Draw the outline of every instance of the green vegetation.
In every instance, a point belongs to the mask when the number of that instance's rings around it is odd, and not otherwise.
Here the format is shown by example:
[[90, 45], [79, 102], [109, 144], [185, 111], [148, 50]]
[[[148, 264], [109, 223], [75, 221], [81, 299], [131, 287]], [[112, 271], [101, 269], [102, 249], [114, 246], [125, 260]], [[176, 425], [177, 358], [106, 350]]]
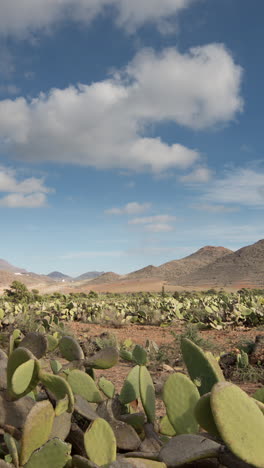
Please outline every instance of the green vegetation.
[[[47, 337], [39, 333], [30, 333], [24, 338], [20, 332], [11, 336], [8, 356], [1, 350], [0, 426], [3, 436], [0, 440], [0, 466], [20, 468], [71, 468], [88, 467], [123, 468], [128, 467], [155, 468], [184, 467], [187, 463], [202, 460], [216, 459], [221, 466], [230, 468], [234, 466], [264, 468], [263, 450], [264, 442], [264, 426], [263, 399], [264, 387], [256, 392], [255, 397], [250, 397], [237, 386], [225, 380], [217, 361], [212, 354], [203, 350], [187, 338], [182, 338], [181, 347], [190, 378], [179, 372], [170, 374], [163, 387], [163, 397], [166, 413], [162, 418], [157, 416], [155, 390], [148, 367], [148, 351], [139, 345], [133, 346], [131, 353], [134, 364], [123, 384], [120, 395], [116, 393], [114, 384], [102, 377], [97, 381], [90, 376], [93, 367], [105, 369], [114, 366], [117, 362], [118, 356], [116, 348], [103, 347], [92, 356], [87, 356], [85, 350], [73, 337], [58, 337], [56, 349], [68, 362], [60, 366], [51, 361], [47, 345], [43, 356], [43, 341], [48, 342]], [[48, 360], [54, 373], [47, 372], [46, 367]], [[6, 382], [2, 379], [6, 368]], [[144, 411], [139, 411], [139, 400]], [[64, 354], [68, 342], [69, 350]]]

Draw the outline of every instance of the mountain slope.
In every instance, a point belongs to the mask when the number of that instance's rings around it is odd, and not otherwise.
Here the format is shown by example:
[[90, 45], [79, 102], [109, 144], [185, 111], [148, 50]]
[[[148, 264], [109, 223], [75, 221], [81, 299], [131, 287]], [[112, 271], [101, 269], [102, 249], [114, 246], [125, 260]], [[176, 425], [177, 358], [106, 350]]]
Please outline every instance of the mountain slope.
[[74, 281], [80, 281], [93, 279], [98, 277], [104, 274], [106, 272], [93, 271], [89, 271], [91, 272], [87, 272], [75, 278], [74, 277]]
[[189, 275], [202, 267], [211, 263], [219, 258], [223, 258], [232, 252], [232, 251], [223, 247], [205, 246], [194, 253], [188, 256], [178, 260], [174, 260], [163, 264], [158, 267], [150, 266], [144, 268], [126, 275], [126, 279], [158, 278], [168, 281], [176, 282], [183, 276]]
[[62, 273], [58, 271], [54, 271], [46, 275], [46, 276], [56, 281], [63, 281], [61, 280], [69, 281], [73, 279], [69, 276]]
[[197, 270], [181, 277], [179, 281], [179, 285], [190, 286], [201, 286], [203, 285], [223, 287], [233, 285], [239, 287], [245, 287], [249, 286], [256, 287], [264, 287], [264, 240], [261, 240], [253, 244], [242, 248], [221, 258], [219, 258], [212, 263]]
[[8, 272], [12, 272], [25, 273], [26, 271], [27, 270], [11, 265], [10, 263], [3, 259], [0, 259], [0, 270], [2, 270]]

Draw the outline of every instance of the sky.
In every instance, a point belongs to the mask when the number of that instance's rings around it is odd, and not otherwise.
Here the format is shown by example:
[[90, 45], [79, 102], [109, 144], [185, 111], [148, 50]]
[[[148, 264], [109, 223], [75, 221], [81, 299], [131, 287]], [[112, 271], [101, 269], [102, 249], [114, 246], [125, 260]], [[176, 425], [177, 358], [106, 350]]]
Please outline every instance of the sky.
[[261, 0], [58, 0], [2, 0], [0, 6], [0, 257], [27, 270], [46, 274], [54, 270], [76, 276], [87, 271], [113, 271], [122, 275], [150, 264], [156, 265], [185, 256], [206, 245], [219, 245], [235, 250], [263, 238], [264, 178], [264, 163], [263, 154], [264, 62], [262, 57], [264, 4]]

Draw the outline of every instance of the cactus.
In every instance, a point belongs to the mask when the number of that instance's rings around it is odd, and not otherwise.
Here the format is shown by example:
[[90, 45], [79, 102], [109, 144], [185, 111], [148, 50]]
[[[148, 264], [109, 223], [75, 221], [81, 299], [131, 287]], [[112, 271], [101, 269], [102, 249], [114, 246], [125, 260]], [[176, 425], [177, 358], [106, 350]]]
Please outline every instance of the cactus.
[[113, 347], [107, 347], [102, 349], [96, 353], [91, 357], [87, 358], [84, 362], [85, 367], [91, 367], [95, 369], [107, 369], [112, 367], [116, 365], [118, 361], [119, 355], [117, 350]]
[[147, 353], [143, 347], [139, 345], [136, 345], [133, 350], [132, 355], [133, 360], [139, 365], [145, 365], [147, 361]]
[[98, 384], [98, 385], [101, 391], [109, 398], [113, 398], [115, 394], [115, 387], [112, 382], [108, 380], [104, 377], [103, 376], [99, 379]]
[[62, 366], [60, 362], [56, 360], [51, 360], [50, 362], [50, 366], [52, 371], [55, 375], [59, 373], [62, 368]]
[[81, 396], [89, 402], [99, 403], [103, 400], [94, 381], [89, 375], [82, 371], [75, 369], [77, 370], [70, 371], [68, 377], [68, 382], [72, 389], [73, 393]]
[[221, 438], [218, 430], [215, 423], [214, 418], [212, 413], [210, 399], [211, 395], [212, 394], [208, 393], [202, 396], [197, 403], [195, 409], [194, 413], [197, 420], [200, 426], [208, 432], [218, 438]]
[[9, 357], [7, 365], [7, 387], [8, 391], [12, 396], [12, 379], [13, 375], [18, 367], [24, 363], [32, 359], [34, 359], [34, 357], [32, 353], [26, 349], [22, 348], [18, 348], [12, 352]]
[[194, 409], [199, 399], [199, 393], [194, 383], [187, 377], [183, 374], [179, 373], [175, 373], [170, 375], [164, 385], [163, 392], [163, 400], [165, 404], [168, 418], [176, 433], [177, 434], [181, 434], [194, 433], [198, 432], [198, 426], [194, 414]]
[[26, 362], [22, 364], [17, 368], [13, 374], [11, 381], [11, 393], [14, 397], [19, 398], [29, 393], [33, 389], [35, 388], [38, 382], [39, 364], [35, 359], [31, 359]]
[[191, 379], [196, 382], [200, 382], [198, 388], [201, 396], [211, 391], [212, 387], [217, 383], [225, 380], [221, 369], [218, 363], [214, 357], [210, 352], [205, 352], [199, 347], [190, 340], [184, 337], [181, 342], [181, 349], [184, 361]]
[[9, 452], [12, 458], [12, 461], [16, 468], [20, 467], [19, 466], [19, 458], [18, 451], [15, 439], [10, 435], [10, 434], [6, 433], [4, 435], [4, 440], [5, 442]]
[[242, 350], [240, 354], [237, 355], [237, 363], [239, 368], [247, 368], [249, 365], [249, 358], [247, 353]]
[[69, 336], [64, 336], [60, 339], [59, 343], [59, 347], [62, 357], [69, 361], [80, 360], [84, 359], [84, 355], [82, 349], [79, 344], [73, 337]]
[[162, 435], [171, 436], [171, 437], [176, 435], [175, 429], [174, 428], [171, 424], [169, 419], [167, 415], [166, 415], [160, 420], [159, 427], [159, 431]]
[[252, 396], [252, 397], [261, 402], [264, 403], [264, 387], [257, 389], [256, 391]]
[[10, 356], [14, 350], [16, 346], [16, 344], [20, 341], [21, 337], [21, 331], [19, 329], [15, 329], [11, 335], [10, 334], [9, 343], [9, 350], [8, 355]]
[[49, 401], [45, 400], [35, 404], [27, 416], [22, 436], [21, 443], [20, 464], [23, 465], [28, 462], [29, 459], [33, 452], [47, 442], [52, 429], [55, 414], [52, 406]]
[[100, 466], [108, 464], [116, 460], [116, 441], [113, 430], [109, 424], [102, 418], [99, 418], [94, 421], [91, 424], [84, 434], [84, 444], [87, 455], [90, 460], [96, 464]]
[[47, 340], [47, 351], [50, 352], [54, 351], [57, 347], [59, 343], [58, 339], [52, 335], [48, 335], [46, 336]]
[[147, 421], [154, 424], [155, 420], [155, 391], [152, 379], [146, 367], [144, 366], [140, 366], [139, 371], [139, 386], [141, 402], [147, 417]]
[[187, 434], [183, 434], [171, 438], [169, 442], [162, 448], [159, 454], [159, 459], [167, 465], [171, 467], [180, 467], [188, 463], [194, 462], [202, 459], [213, 458], [217, 457], [218, 454], [221, 447], [221, 445], [212, 440], [206, 438], [201, 435]]
[[35, 332], [30, 332], [25, 336], [19, 344], [18, 347], [22, 347], [27, 349], [32, 352], [33, 355], [38, 359], [42, 358], [45, 354], [47, 350], [48, 346], [47, 338], [42, 334]]
[[[68, 407], [67, 411], [71, 413], [74, 407], [74, 396], [71, 387], [67, 381], [61, 377], [56, 375], [49, 374], [41, 371], [39, 374], [39, 378], [42, 384], [46, 386], [49, 391], [53, 393], [57, 400], [63, 400], [67, 395], [68, 399]], [[56, 413], [58, 416], [58, 411]]]
[[55, 416], [51, 432], [49, 436], [49, 439], [59, 438], [61, 440], [65, 440], [67, 437], [70, 431], [71, 427], [71, 422], [72, 414], [70, 413], [65, 412], [57, 416]]
[[227, 382], [221, 382], [214, 386], [211, 393], [211, 408], [216, 425], [222, 439], [229, 449], [239, 458], [245, 462], [259, 468], [264, 468], [263, 448], [264, 444], [264, 418], [262, 412], [255, 403], [253, 399], [249, 397], [246, 393], [234, 384]]
[[137, 365], [130, 371], [125, 381], [124, 382], [119, 398], [122, 404], [127, 404], [138, 399], [140, 395], [139, 386], [139, 369], [140, 369], [139, 365]]
[[70, 454], [71, 448], [70, 444], [68, 444], [58, 439], [54, 438], [46, 443], [38, 450], [33, 453], [30, 458], [28, 462], [26, 463], [25, 468], [46, 468], [50, 467], [55, 468], [64, 468], [67, 462], [67, 461], [71, 459]]

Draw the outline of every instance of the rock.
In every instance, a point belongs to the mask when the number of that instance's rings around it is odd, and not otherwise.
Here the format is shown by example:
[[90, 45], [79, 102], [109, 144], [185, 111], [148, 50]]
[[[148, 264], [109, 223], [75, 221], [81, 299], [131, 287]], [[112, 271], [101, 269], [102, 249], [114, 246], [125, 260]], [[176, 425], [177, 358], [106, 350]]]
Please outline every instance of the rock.
[[117, 420], [110, 420], [109, 423], [115, 435], [118, 449], [128, 451], [133, 451], [138, 449], [141, 443], [140, 439], [133, 427], [121, 421]]
[[250, 360], [250, 364], [264, 364], [264, 335], [257, 335], [255, 341], [254, 347], [249, 359]]
[[99, 417], [94, 408], [92, 403], [87, 402], [84, 398], [79, 395], [75, 395], [75, 402], [74, 411], [76, 412], [85, 418], [90, 421], [92, 421], [98, 418]]
[[5, 391], [0, 391], [0, 425], [7, 424], [14, 427], [19, 429], [23, 427], [27, 416], [29, 412], [36, 403], [32, 398], [26, 396], [16, 401], [8, 401]]

